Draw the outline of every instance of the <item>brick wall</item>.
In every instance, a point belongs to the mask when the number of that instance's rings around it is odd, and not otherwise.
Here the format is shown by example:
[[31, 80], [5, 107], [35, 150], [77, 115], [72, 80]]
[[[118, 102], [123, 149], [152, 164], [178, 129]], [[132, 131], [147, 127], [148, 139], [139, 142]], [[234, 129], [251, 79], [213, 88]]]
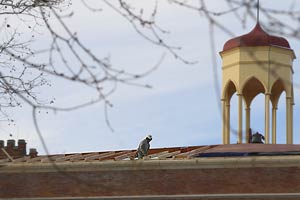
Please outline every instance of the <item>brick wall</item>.
[[212, 194], [235, 193], [300, 193], [300, 167], [256, 167], [254, 168], [230, 168], [198, 169], [163, 169], [141, 170], [97, 171], [83, 172], [70, 172], [66, 173], [58, 172], [0, 173], [0, 198], [27, 197], [67, 197], [100, 196], [155, 195], [195, 194]]
[[18, 158], [22, 157], [26, 155], [26, 144], [25, 140], [19, 138], [18, 143], [16, 147], [15, 140], [7, 140], [7, 142], [6, 147], [3, 140], [0, 140], [0, 159], [4, 159], [8, 158], [6, 154], [1, 150], [2, 148], [13, 158]]

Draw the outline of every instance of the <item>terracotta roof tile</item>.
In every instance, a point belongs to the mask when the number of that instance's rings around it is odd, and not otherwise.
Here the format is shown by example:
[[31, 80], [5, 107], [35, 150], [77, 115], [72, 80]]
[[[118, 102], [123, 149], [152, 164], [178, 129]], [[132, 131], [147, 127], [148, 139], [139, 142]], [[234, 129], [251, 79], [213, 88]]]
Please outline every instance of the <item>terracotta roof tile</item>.
[[[247, 156], [251, 155], [251, 153], [273, 153], [277, 154], [284, 153], [293, 152], [300, 155], [300, 145], [282, 144], [228, 144], [226, 145], [213, 145], [201, 146], [181, 147], [159, 148], [154, 149], [150, 149], [149, 155], [144, 158], [144, 160], [163, 159], [192, 159], [210, 154], [214, 156], [229, 154], [226, 156], [238, 156], [242, 155]], [[0, 159], [0, 165], [4, 164], [9, 163], [13, 164], [22, 162], [23, 163], [42, 163], [57, 162], [61, 163], [66, 162], [70, 163], [75, 162], [99, 162], [108, 160], [115, 161], [127, 161], [138, 159], [134, 157], [136, 150], [123, 150], [119, 151], [97, 152], [64, 154], [52, 155], [47, 156], [43, 155], [33, 158], [27, 156], [11, 161], [8, 159]]]

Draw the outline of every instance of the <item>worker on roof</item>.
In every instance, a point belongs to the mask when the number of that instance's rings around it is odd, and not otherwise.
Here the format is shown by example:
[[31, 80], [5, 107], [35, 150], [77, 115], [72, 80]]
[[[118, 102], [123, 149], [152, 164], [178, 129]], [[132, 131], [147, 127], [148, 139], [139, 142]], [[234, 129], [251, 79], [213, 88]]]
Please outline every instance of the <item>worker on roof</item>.
[[252, 135], [252, 143], [263, 143], [262, 139], [263, 140], [265, 140], [265, 137], [261, 134], [258, 132], [256, 132], [256, 133]]
[[137, 150], [137, 155], [138, 159], [140, 159], [147, 155], [148, 155], [148, 151], [150, 148], [150, 141], [152, 140], [152, 136], [150, 135], [149, 134], [146, 138], [141, 141]]

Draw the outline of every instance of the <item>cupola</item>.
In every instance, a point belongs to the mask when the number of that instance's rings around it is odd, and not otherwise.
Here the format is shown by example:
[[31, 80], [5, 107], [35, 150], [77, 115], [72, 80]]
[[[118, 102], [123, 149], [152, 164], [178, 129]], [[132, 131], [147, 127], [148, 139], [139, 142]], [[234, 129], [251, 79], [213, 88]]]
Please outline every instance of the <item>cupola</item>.
[[[251, 108], [253, 100], [257, 95], [261, 94], [265, 95], [265, 105], [264, 116], [265, 114], [264, 130], [260, 130], [265, 138], [265, 143], [269, 143], [276, 144], [277, 132], [277, 114], [278, 102], [282, 93], [285, 93], [286, 107], [286, 144], [293, 144], [293, 107], [294, 103], [293, 80], [293, 61], [295, 57], [294, 51], [290, 47], [289, 43], [285, 38], [271, 35], [264, 31], [258, 21], [256, 26], [247, 34], [230, 39], [224, 44], [223, 49], [220, 53], [222, 60], [222, 103], [223, 143], [228, 144], [232, 142], [245, 143], [251, 142], [250, 128], [256, 129], [257, 125], [255, 122], [251, 122]], [[231, 97], [236, 93], [238, 100], [237, 106], [238, 108], [238, 125], [237, 129], [231, 129], [230, 118]], [[230, 141], [230, 132], [235, 134], [235, 130], [237, 130], [238, 141]], [[283, 124], [281, 121], [279, 124]]]

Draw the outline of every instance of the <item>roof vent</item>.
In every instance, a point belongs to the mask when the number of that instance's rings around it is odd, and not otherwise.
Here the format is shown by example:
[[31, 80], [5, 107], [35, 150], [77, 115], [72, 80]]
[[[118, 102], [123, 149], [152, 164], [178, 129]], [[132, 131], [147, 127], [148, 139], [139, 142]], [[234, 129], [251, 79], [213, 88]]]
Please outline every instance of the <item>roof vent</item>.
[[29, 151], [29, 156], [32, 158], [34, 158], [38, 156], [38, 152], [37, 152], [36, 148], [30, 148]]

